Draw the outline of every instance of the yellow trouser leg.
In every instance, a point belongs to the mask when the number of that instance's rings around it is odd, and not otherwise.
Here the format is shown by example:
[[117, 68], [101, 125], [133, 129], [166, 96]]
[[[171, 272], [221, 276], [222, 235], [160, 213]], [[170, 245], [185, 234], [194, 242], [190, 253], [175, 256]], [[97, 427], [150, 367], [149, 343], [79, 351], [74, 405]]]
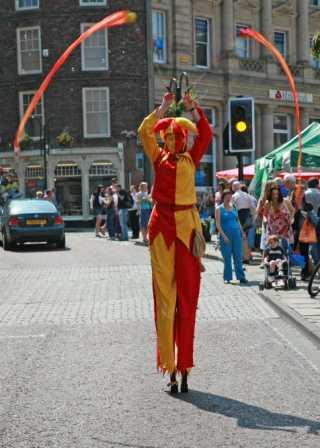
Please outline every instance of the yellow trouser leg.
[[177, 292], [175, 274], [175, 244], [173, 243], [169, 250], [162, 235], [160, 233], [152, 243], [150, 248], [153, 279], [153, 283], [155, 299], [157, 336], [158, 338], [158, 347], [160, 358], [159, 368], [166, 371], [173, 372], [175, 368], [174, 328]]

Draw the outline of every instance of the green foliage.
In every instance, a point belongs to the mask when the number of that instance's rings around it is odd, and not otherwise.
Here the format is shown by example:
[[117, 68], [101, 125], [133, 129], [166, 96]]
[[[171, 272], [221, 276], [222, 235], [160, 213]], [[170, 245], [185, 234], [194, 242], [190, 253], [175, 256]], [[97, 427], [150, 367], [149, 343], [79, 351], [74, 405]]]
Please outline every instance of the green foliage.
[[23, 137], [20, 142], [20, 144], [24, 147], [28, 147], [30, 145], [31, 141], [31, 137], [26, 133], [24, 133]]
[[[166, 115], [168, 117], [178, 117], [182, 116], [184, 112], [186, 112], [183, 102], [183, 100], [178, 101], [180, 102], [173, 102]], [[194, 90], [191, 87], [186, 90], [185, 94], [189, 94], [192, 100], [195, 101], [197, 97], [197, 96]]]
[[312, 54], [315, 59], [320, 59], [320, 33], [318, 32], [313, 36], [311, 48]]
[[57, 137], [57, 139], [56, 139], [59, 145], [69, 147], [73, 145], [74, 139], [69, 132], [67, 128], [65, 128]]

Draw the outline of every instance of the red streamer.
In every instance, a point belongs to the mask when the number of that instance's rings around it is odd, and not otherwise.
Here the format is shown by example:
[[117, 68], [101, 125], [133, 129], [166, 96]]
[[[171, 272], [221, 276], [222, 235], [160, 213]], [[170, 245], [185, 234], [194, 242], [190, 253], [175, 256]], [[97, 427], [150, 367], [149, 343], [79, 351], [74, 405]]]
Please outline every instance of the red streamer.
[[93, 34], [101, 30], [123, 25], [129, 23], [135, 22], [137, 16], [134, 12], [126, 11], [119, 11], [105, 18], [91, 27], [79, 36], [67, 49], [56, 62], [42, 83], [29, 105], [19, 125], [14, 142], [14, 151], [17, 155], [20, 151], [20, 142], [24, 134], [26, 124], [51, 82], [53, 78], [75, 49]]
[[296, 128], [298, 137], [299, 153], [298, 161], [297, 166], [298, 178], [301, 182], [302, 160], [302, 148], [301, 125], [301, 120], [300, 107], [298, 93], [293, 76], [289, 67], [283, 56], [275, 46], [261, 34], [253, 29], [248, 28], [239, 30], [242, 37], [247, 37], [255, 39], [259, 43], [265, 46], [274, 56], [278, 60], [280, 64], [287, 76], [293, 96], [295, 108], [296, 122]]

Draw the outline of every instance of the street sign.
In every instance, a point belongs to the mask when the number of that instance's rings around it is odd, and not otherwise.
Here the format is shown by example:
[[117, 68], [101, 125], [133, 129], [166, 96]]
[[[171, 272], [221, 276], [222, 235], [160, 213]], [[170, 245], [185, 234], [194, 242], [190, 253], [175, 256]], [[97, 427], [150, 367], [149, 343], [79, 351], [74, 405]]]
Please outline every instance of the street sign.
[[228, 151], [230, 155], [245, 154], [250, 153], [255, 151], [255, 120], [254, 99], [250, 97], [233, 97], [229, 99], [228, 103], [229, 131], [228, 129], [229, 146]]

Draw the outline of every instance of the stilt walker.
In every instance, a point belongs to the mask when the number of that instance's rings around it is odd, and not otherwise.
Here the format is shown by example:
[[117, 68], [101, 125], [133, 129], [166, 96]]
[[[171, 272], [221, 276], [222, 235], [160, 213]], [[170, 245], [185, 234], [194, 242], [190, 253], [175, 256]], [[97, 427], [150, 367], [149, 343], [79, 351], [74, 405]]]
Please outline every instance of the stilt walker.
[[[193, 349], [196, 311], [200, 289], [201, 253], [200, 248], [204, 246], [200, 219], [196, 206], [195, 171], [212, 138], [212, 131], [203, 111], [187, 93], [183, 100], [184, 108], [192, 114], [193, 122], [185, 118], [163, 118], [169, 109], [175, 98], [174, 94], [168, 92], [163, 98], [161, 106], [144, 119], [139, 129], [139, 133], [145, 152], [153, 164], [155, 175], [152, 197], [155, 204], [149, 223], [149, 237], [153, 280], [154, 302], [158, 349], [157, 367], [161, 372], [170, 374], [171, 393], [179, 392], [176, 377], [177, 372], [182, 374], [181, 392], [188, 392], [187, 376], [194, 364], [193, 357]], [[188, 131], [196, 135], [192, 148], [187, 151]], [[165, 143], [162, 149], [157, 143], [158, 132]]]

